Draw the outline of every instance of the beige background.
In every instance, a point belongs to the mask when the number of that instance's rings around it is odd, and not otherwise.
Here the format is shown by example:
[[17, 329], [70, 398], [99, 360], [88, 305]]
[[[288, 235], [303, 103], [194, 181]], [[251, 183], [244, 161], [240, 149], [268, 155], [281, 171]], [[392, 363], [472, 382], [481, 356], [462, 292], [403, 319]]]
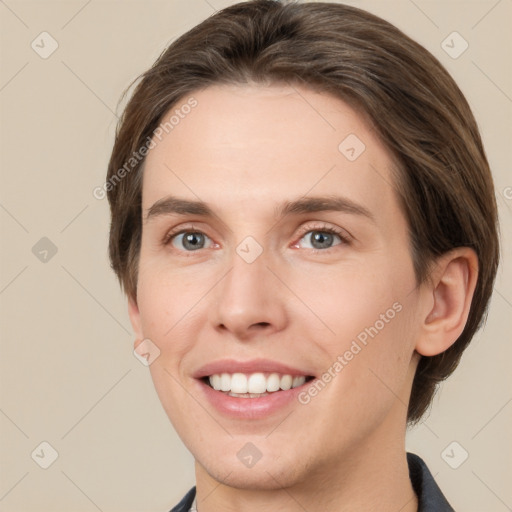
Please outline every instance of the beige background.
[[[2, 185], [0, 199], [0, 224], [2, 228], [2, 253], [0, 283], [2, 350], [1, 354], [0, 431], [1, 439], [0, 510], [12, 512], [51, 511], [168, 511], [194, 483], [193, 462], [170, 425], [154, 391], [148, 370], [132, 355], [133, 341], [124, 299], [109, 268], [106, 249], [109, 219], [107, 201], [94, 199], [92, 190], [103, 183], [119, 109], [116, 105], [125, 86], [152, 63], [169, 42], [218, 9], [236, 2], [219, 0], [121, 1], [97, 0], [38, 1], [2, 0], [0, 4], [2, 50], [0, 84]], [[503, 260], [486, 329], [479, 333], [463, 360], [463, 364], [441, 390], [429, 417], [408, 435], [408, 449], [422, 455], [450, 501], [459, 512], [502, 512], [512, 509], [512, 435], [512, 388], [510, 379], [512, 295], [510, 259]], [[458, 80], [478, 119], [494, 174], [502, 225], [504, 254], [511, 254], [512, 178], [510, 170], [512, 133], [511, 0], [436, 1], [426, 0], [376, 1], [350, 1], [391, 21], [432, 51]], [[457, 60], [446, 54], [440, 43], [455, 30], [470, 44]], [[45, 60], [31, 48], [31, 41], [48, 50], [51, 41], [37, 36], [45, 30], [58, 42], [58, 49]], [[470, 456], [457, 470], [450, 467], [441, 454], [453, 441], [457, 441], [450, 463], [460, 461], [465, 449]], [[35, 462], [49, 461], [50, 449], [38, 446], [46, 440], [59, 455], [47, 470]], [[42, 238], [47, 236], [58, 250], [54, 256], [49, 251]]]

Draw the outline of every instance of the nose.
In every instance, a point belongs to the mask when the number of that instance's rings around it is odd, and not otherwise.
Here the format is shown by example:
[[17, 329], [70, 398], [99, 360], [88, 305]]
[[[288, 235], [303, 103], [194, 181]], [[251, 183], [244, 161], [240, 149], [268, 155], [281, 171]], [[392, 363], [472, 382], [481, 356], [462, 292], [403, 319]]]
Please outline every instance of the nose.
[[287, 324], [286, 295], [282, 285], [268, 266], [268, 259], [264, 252], [255, 261], [248, 263], [235, 252], [230, 260], [230, 270], [215, 288], [215, 292], [212, 297], [212, 304], [209, 310], [209, 320], [216, 330], [230, 333], [237, 339], [245, 341], [262, 334], [270, 334], [281, 331]]

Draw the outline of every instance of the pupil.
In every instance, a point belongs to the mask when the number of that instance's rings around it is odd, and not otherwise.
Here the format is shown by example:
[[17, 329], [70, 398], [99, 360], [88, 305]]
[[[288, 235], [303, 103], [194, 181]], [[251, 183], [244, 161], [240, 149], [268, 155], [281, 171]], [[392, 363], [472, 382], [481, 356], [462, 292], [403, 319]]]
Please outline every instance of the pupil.
[[313, 233], [313, 246], [317, 248], [319, 247], [322, 248], [329, 247], [332, 242], [332, 234], [323, 232], [318, 232], [318, 231]]
[[202, 234], [198, 233], [188, 233], [184, 238], [184, 246], [189, 249], [195, 250], [201, 248], [201, 247], [204, 242], [202, 238]]

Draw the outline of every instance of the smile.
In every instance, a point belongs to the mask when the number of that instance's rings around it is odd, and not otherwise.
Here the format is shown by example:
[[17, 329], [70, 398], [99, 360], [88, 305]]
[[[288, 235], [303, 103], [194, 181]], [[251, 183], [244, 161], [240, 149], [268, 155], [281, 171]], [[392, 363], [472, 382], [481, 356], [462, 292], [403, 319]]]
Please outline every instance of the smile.
[[205, 382], [214, 390], [223, 392], [232, 397], [243, 398], [259, 398], [280, 391], [287, 391], [301, 386], [314, 377], [303, 376], [293, 376], [289, 374], [269, 373], [258, 372], [249, 374], [241, 373], [217, 373], [205, 378]]
[[275, 360], [259, 358], [250, 360], [218, 359], [205, 364], [191, 374], [199, 392], [218, 413], [239, 420], [248, 420], [263, 419], [277, 414], [284, 413], [291, 408], [301, 404], [296, 400], [298, 395], [314, 378], [314, 369], [308, 365], [291, 365]]

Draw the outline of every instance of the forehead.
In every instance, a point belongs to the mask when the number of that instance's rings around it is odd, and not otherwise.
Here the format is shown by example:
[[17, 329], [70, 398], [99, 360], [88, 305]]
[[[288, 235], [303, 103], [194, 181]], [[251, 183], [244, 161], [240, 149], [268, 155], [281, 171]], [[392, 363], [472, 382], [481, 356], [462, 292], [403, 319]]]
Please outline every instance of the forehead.
[[152, 137], [155, 145], [149, 152], [144, 165], [143, 192], [143, 209], [147, 210], [152, 204], [167, 194], [207, 202], [220, 210], [236, 206], [247, 215], [249, 205], [270, 204], [310, 194], [315, 195], [339, 192], [363, 203], [397, 208], [391, 172], [392, 159], [363, 116], [340, 99], [302, 87], [285, 85], [260, 86], [256, 85], [217, 85], [195, 92], [179, 101], [163, 118], [159, 136]]

